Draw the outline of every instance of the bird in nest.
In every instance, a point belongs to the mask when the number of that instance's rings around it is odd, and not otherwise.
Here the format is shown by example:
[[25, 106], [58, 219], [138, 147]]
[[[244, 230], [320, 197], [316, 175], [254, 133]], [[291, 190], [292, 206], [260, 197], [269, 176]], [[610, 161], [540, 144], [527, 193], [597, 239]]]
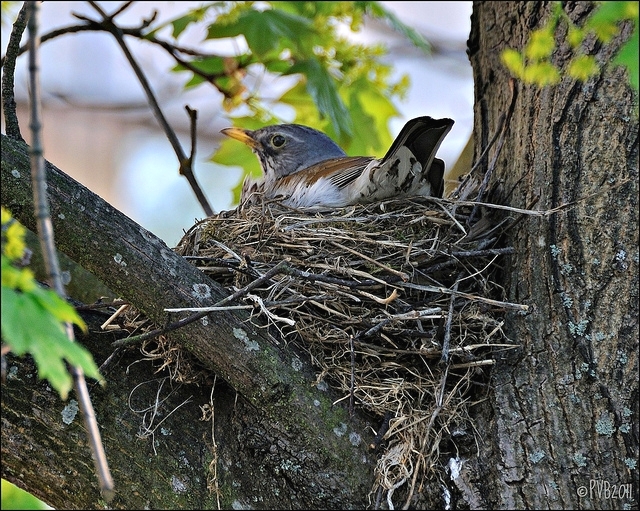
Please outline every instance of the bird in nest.
[[407, 122], [385, 155], [380, 159], [362, 156], [350, 157], [328, 136], [312, 128], [296, 124], [274, 125], [255, 130], [249, 130], [233, 127], [223, 129], [222, 133], [248, 145], [259, 158], [264, 176], [258, 181], [247, 178], [243, 184], [240, 203], [244, 205], [257, 203], [260, 198], [281, 200], [283, 204], [296, 208], [341, 207], [378, 201], [391, 198], [418, 196], [430, 196], [441, 197], [444, 189], [444, 161], [434, 157], [441, 143], [454, 124], [453, 120], [447, 118], [438, 119], [425, 116], [415, 118]]

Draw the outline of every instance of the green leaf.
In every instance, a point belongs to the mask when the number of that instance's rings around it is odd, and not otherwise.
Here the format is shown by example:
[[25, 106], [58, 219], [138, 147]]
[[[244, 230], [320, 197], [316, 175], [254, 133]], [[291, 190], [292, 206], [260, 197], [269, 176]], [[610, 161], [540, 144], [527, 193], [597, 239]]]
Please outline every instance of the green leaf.
[[571, 47], [575, 49], [581, 44], [584, 39], [584, 31], [574, 25], [571, 25], [568, 30], [567, 39]]
[[67, 322], [79, 326], [84, 332], [88, 331], [86, 325], [77, 312], [70, 304], [65, 301], [56, 293], [53, 290], [37, 287], [30, 293], [34, 300], [55, 319], [62, 323]]
[[585, 30], [593, 30], [601, 42], [608, 42], [619, 33], [618, 22], [627, 17], [629, 12], [628, 4], [637, 2], [624, 2], [615, 1], [611, 2], [603, 2], [599, 3], [597, 8], [589, 18], [585, 25]]
[[245, 174], [253, 177], [257, 177], [261, 176], [261, 168], [258, 160], [256, 156], [248, 146], [236, 140], [225, 138], [218, 149], [210, 159], [212, 162], [227, 166], [237, 166], [245, 169]]
[[90, 353], [79, 344], [69, 340], [62, 325], [47, 309], [51, 305], [47, 299], [43, 300], [34, 293], [22, 293], [6, 287], [2, 287], [1, 323], [2, 337], [16, 355], [31, 354], [36, 362], [39, 377], [48, 380], [54, 389], [65, 399], [72, 386], [72, 379], [65, 366], [65, 361], [82, 369], [87, 376], [103, 381]]
[[287, 91], [279, 98], [279, 102], [292, 106], [296, 113], [295, 122], [313, 127], [327, 133], [331, 127], [330, 120], [326, 118], [322, 119], [320, 118], [317, 107], [313, 99], [310, 95], [304, 81], [300, 80], [297, 84]]
[[525, 82], [535, 84], [540, 87], [557, 84], [560, 80], [560, 75], [558, 70], [554, 65], [549, 62], [540, 62], [538, 63], [530, 64], [525, 68], [524, 77]]
[[587, 55], [580, 55], [572, 60], [569, 66], [568, 72], [570, 76], [577, 80], [584, 81], [588, 80], [592, 76], [599, 72], [599, 68], [593, 56]]
[[518, 50], [508, 48], [504, 50], [501, 55], [501, 59], [503, 63], [511, 73], [515, 77], [520, 78], [524, 78], [524, 60], [522, 55]]
[[546, 27], [541, 29], [533, 31], [530, 36], [530, 38], [525, 48], [525, 56], [533, 61], [537, 61], [549, 58], [551, 55], [555, 47], [555, 43], [553, 33]]
[[355, 156], [372, 156], [383, 157], [393, 141], [388, 125], [389, 119], [398, 115], [398, 111], [383, 92], [364, 77], [362, 77], [351, 85], [346, 91], [349, 109], [355, 126], [366, 126], [367, 129], [355, 130], [350, 143], [344, 147], [348, 154]]
[[165, 27], [171, 25], [172, 27], [172, 36], [176, 38], [191, 24], [200, 22], [206, 18], [211, 8], [220, 7], [224, 7], [224, 2], [213, 2], [215, 3], [205, 4], [195, 9], [189, 11], [184, 15], [177, 18], [161, 24], [144, 36], [149, 37], [154, 36]]
[[637, 21], [631, 37], [621, 48], [612, 63], [615, 65], [624, 65], [628, 70], [630, 83], [637, 93], [639, 89], [639, 65], [638, 61], [639, 49], [639, 43], [638, 24]]
[[353, 131], [349, 112], [339, 95], [335, 80], [317, 59], [311, 59], [298, 62], [291, 67], [287, 74], [302, 73], [306, 78], [306, 82], [307, 90], [316, 104], [321, 116], [328, 116], [331, 121], [340, 142], [343, 143], [352, 137]]
[[[191, 60], [189, 63], [192, 67], [205, 74], [212, 75], [224, 73], [228, 66], [226, 63], [226, 58], [217, 56], [209, 57]], [[175, 71], [191, 71], [191, 70], [178, 63], [173, 69]]]
[[412, 28], [403, 23], [394, 13], [386, 9], [380, 2], [370, 1], [364, 2], [355, 2], [355, 8], [364, 8], [365, 12], [371, 16], [387, 22], [391, 28], [411, 41], [416, 47], [421, 49], [427, 54], [431, 53], [431, 45], [425, 40], [423, 36]]
[[[209, 160], [215, 163], [226, 166], [238, 166], [244, 170], [242, 177], [236, 186], [232, 190], [235, 204], [239, 202], [243, 182], [246, 177], [258, 178], [262, 176], [262, 171], [257, 157], [249, 147], [236, 140], [224, 136], [222, 143]], [[233, 119], [233, 126], [254, 130], [259, 129], [267, 124], [258, 120], [254, 117], [237, 117]]]
[[296, 47], [301, 47], [304, 39], [309, 37], [313, 29], [311, 22], [305, 18], [279, 10], [273, 9], [258, 11], [252, 9], [244, 12], [236, 19], [228, 24], [214, 23], [209, 27], [208, 38], [213, 39], [244, 36], [251, 51], [256, 55], [261, 57], [272, 51], [278, 52], [286, 46], [286, 40]]

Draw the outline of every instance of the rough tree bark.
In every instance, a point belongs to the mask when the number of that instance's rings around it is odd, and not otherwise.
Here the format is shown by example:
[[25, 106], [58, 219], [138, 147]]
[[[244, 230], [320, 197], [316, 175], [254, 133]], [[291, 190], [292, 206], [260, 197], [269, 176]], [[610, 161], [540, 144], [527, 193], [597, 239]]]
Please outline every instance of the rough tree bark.
[[[534, 312], [526, 316], [507, 315], [510, 337], [521, 344], [521, 349], [505, 357], [493, 372], [492, 399], [478, 419], [478, 430], [485, 431], [480, 456], [465, 465], [458, 485], [473, 508], [520, 509], [620, 509], [623, 505], [638, 506], [638, 197], [638, 119], [625, 71], [608, 68], [603, 74], [582, 84], [566, 78], [556, 87], [521, 86], [508, 135], [493, 177], [493, 199], [515, 207], [547, 210], [576, 201], [576, 205], [546, 218], [527, 217], [509, 231], [508, 245], [517, 249], [504, 263], [504, 285], [509, 301], [529, 304]], [[478, 2], [474, 4], [469, 50], [475, 80], [475, 148], [483, 148], [497, 128], [499, 116], [509, 108], [508, 74], [498, 58], [505, 47], [521, 48], [531, 32], [546, 22], [551, 5], [539, 2]], [[586, 2], [567, 2], [562, 6], [573, 22], [582, 22], [594, 6]], [[588, 49], [601, 64], [610, 62], [619, 41], [603, 46], [592, 41]], [[561, 43], [553, 58], [562, 67], [568, 60], [568, 46]], [[623, 38], [630, 36], [628, 25], [623, 31]]]

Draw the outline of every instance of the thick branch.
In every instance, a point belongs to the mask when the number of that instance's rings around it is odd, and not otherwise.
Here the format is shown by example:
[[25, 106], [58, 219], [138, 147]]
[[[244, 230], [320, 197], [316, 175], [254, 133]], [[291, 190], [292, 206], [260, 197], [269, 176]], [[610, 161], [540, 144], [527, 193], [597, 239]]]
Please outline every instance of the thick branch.
[[[209, 368], [228, 382], [261, 412], [274, 437], [286, 434], [289, 450], [305, 454], [305, 469], [334, 474], [326, 478], [326, 503], [362, 502], [372, 483], [371, 469], [362, 465], [366, 441], [354, 447], [346, 437], [336, 437], [332, 430], [344, 419], [343, 410], [332, 408], [330, 395], [310, 386], [308, 366], [299, 371], [298, 357], [289, 350], [270, 342], [265, 330], [253, 327], [244, 311], [211, 314], [206, 322], [194, 322], [172, 336]], [[47, 163], [48, 190], [59, 249], [94, 274], [156, 323], [163, 324], [168, 318], [163, 308], [205, 306], [212, 305], [226, 296], [224, 289], [172, 251], [160, 240], [52, 165]], [[34, 228], [32, 196], [28, 170], [28, 146], [2, 135], [2, 204], [9, 208], [17, 219], [30, 228]], [[332, 488], [341, 478], [352, 487], [339, 495]], [[356, 420], [351, 424], [360, 436], [365, 437], [365, 426]], [[300, 488], [302, 492], [318, 493], [321, 489]]]

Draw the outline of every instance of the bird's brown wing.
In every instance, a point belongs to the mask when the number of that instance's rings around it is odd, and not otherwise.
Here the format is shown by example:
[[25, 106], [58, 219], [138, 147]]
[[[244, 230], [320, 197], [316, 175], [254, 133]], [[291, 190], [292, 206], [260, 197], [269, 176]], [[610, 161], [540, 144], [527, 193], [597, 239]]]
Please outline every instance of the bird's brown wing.
[[325, 178], [334, 185], [339, 188], [344, 188], [360, 176], [362, 172], [374, 158], [370, 157], [340, 157], [325, 160], [309, 167], [278, 180], [279, 186], [284, 187], [289, 187], [296, 186], [303, 183], [310, 186], [317, 182], [320, 178]]
[[314, 174], [314, 181], [323, 177], [327, 179], [333, 184], [339, 188], [343, 188], [351, 183], [361, 175], [363, 171], [374, 158], [370, 157], [343, 157], [341, 158], [333, 158], [316, 164], [313, 169], [308, 170]]

